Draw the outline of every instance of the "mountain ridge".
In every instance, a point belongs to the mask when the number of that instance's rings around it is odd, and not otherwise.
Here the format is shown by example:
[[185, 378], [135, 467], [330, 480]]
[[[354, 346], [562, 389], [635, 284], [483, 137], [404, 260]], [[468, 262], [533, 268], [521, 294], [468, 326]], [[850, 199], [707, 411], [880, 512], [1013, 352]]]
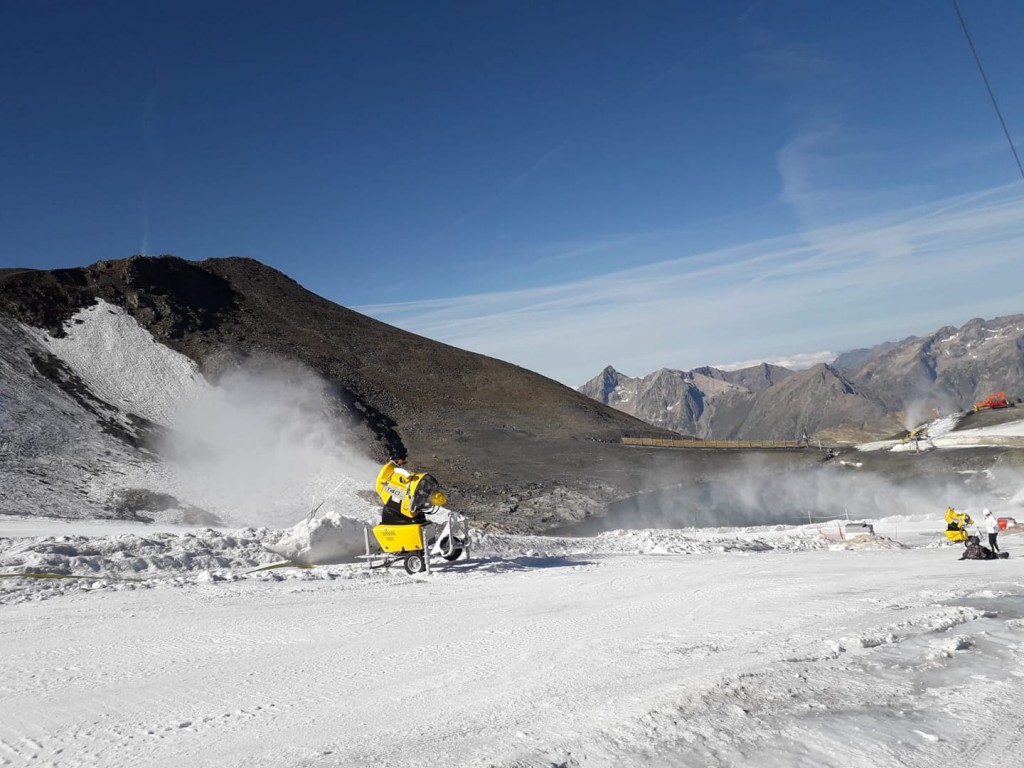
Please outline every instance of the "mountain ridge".
[[[406, 332], [326, 300], [278, 271], [248, 258], [211, 259], [197, 262], [171, 257], [138, 257], [101, 261], [86, 267], [48, 271], [10, 269], [0, 274], [0, 320], [59, 336], [77, 314], [101, 300], [123, 309], [156, 341], [195, 362], [201, 374], [214, 385], [242, 366], [259, 371], [281, 368], [281, 361], [295, 361], [316, 376], [329, 396], [324, 416], [368, 459], [380, 462], [396, 451], [408, 452], [412, 466], [438, 475], [463, 507], [479, 522], [530, 530], [551, 523], [551, 494], [564, 495], [558, 515], [597, 515], [607, 502], [683, 477], [685, 468], [671, 465], [663, 472], [645, 470], [668, 459], [623, 447], [619, 439], [625, 435], [673, 436], [532, 371]], [[106, 403], [102, 418], [116, 420], [129, 440], [152, 452], [153, 448], [122, 405]], [[59, 377], [56, 364], [24, 370], [32, 356], [45, 357], [41, 347], [9, 359], [8, 375]], [[56, 379], [53, 397], [73, 397]], [[71, 391], [88, 391], [90, 382], [76, 381]], [[13, 332], [11, 339], [30, 338]]]
[[[948, 412], [967, 409], [993, 391], [1006, 391], [1014, 400], [1024, 393], [1024, 313], [985, 320], [977, 317], [960, 326], [945, 326], [926, 336], [910, 337], [840, 354], [832, 363], [796, 371], [764, 363], [730, 372], [707, 366], [674, 373], [674, 379], [666, 379], [663, 368], [641, 377], [626, 377], [610, 365], [578, 389], [585, 394], [659, 426], [706, 439], [772, 439], [831, 438], [849, 428], [862, 437], [879, 437], [915, 425], [935, 410]], [[708, 379], [730, 382], [737, 387], [728, 390], [702, 385]]]

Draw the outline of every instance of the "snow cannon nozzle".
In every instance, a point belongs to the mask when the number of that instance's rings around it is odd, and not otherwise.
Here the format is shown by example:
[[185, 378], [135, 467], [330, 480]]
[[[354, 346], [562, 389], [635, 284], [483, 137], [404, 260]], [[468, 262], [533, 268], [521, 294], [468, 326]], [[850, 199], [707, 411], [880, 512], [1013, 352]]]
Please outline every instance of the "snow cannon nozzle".
[[384, 509], [382, 521], [393, 519], [399, 523], [414, 522], [425, 522], [424, 515], [434, 508], [442, 506], [448, 501], [447, 494], [443, 491], [435, 477], [427, 473], [411, 471], [398, 465], [396, 458], [392, 458], [381, 470], [376, 481], [376, 490]]

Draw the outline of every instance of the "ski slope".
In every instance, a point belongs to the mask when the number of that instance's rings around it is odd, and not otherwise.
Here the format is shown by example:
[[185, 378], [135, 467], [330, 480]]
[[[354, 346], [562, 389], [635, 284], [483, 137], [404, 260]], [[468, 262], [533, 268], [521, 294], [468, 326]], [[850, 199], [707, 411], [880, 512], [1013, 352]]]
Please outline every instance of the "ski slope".
[[[710, 531], [616, 531], [589, 540], [477, 535], [473, 558], [413, 579], [399, 569], [370, 572], [360, 564], [251, 571], [276, 559], [258, 546], [280, 531], [113, 532], [0, 538], [0, 572], [16, 571], [15, 561], [50, 548], [54, 566], [73, 564], [77, 574], [99, 569], [87, 579], [50, 580], [2, 579], [0, 614], [0, 765], [111, 766], [837, 766], [1007, 765], [1024, 745], [1024, 557], [992, 562], [958, 561], [959, 547], [941, 545], [941, 519], [890, 519], [876, 523], [877, 538], [846, 542], [824, 539], [814, 527]], [[146, 568], [111, 570], [135, 552]], [[1021, 534], [1002, 534], [1003, 548], [1016, 553]]]

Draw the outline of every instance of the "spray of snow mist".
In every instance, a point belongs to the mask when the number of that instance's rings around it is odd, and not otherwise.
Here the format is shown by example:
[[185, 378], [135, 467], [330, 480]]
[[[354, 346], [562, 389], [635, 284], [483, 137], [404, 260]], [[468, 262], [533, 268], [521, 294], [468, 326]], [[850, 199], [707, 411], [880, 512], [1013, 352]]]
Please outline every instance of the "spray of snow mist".
[[225, 373], [216, 386], [205, 388], [197, 397], [179, 408], [173, 420], [173, 427], [161, 448], [174, 467], [189, 498], [207, 508], [224, 515], [236, 524], [290, 526], [310, 511], [312, 499], [321, 499], [346, 476], [370, 487], [376, 470], [375, 464], [345, 441], [350, 429], [347, 412], [327, 381], [306, 367], [290, 361], [263, 361]]

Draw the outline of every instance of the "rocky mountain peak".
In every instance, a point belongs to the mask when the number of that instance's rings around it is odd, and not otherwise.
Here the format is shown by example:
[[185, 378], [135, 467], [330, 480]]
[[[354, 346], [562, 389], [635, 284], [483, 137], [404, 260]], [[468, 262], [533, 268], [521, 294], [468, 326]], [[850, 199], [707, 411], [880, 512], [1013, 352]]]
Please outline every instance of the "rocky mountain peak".
[[[947, 326], [923, 337], [911, 337], [841, 354], [831, 364], [822, 363], [800, 372], [765, 363], [729, 372], [706, 366], [675, 374], [678, 383], [671, 397], [663, 391], [670, 380], [664, 368], [632, 382], [629, 388], [642, 394], [622, 398], [618, 389], [608, 394], [606, 401], [647, 421], [683, 432], [718, 439], [791, 439], [797, 423], [810, 434], [840, 426], [844, 421], [870, 433], [885, 434], [908, 408], [919, 411], [918, 404], [925, 401], [945, 411], [970, 409], [974, 403], [997, 390], [1024, 396], [1024, 314], [985, 320], [974, 317], [961, 327]], [[658, 396], [642, 396], [657, 386]], [[662, 401], [690, 406], [661, 405]]]

